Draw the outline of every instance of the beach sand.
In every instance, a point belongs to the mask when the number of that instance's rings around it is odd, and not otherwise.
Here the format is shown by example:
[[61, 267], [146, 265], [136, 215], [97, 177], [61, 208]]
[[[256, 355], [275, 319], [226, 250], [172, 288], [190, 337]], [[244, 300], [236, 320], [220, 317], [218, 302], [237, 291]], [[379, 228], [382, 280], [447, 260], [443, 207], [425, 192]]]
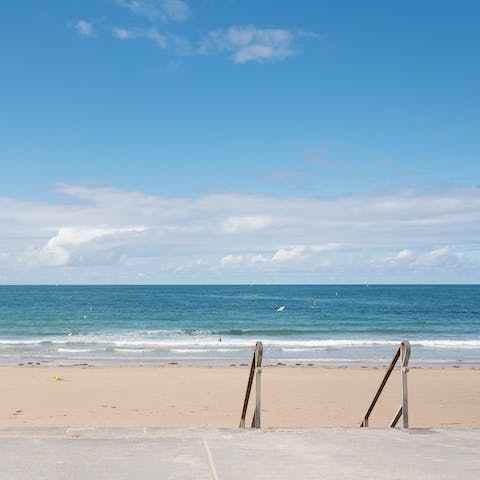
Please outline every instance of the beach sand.
[[[248, 367], [190, 367], [170, 365], [166, 366], [128, 366], [114, 367], [92, 366], [34, 366], [0, 367], [0, 426], [195, 426], [238, 427], [248, 375]], [[262, 369], [262, 427], [358, 427], [384, 375], [385, 368], [375, 367], [267, 366]], [[408, 374], [410, 427], [480, 427], [480, 368], [430, 367], [411, 368]], [[393, 374], [370, 420], [370, 427], [386, 427], [401, 403], [400, 376], [398, 367]], [[247, 423], [252, 421], [250, 408]]]

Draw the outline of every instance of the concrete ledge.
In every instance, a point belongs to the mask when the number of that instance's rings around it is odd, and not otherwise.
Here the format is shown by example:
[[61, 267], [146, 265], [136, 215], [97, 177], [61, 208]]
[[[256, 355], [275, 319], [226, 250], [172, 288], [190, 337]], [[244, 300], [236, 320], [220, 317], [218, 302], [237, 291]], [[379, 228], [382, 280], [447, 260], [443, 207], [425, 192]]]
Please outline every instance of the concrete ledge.
[[0, 455], [1, 478], [16, 480], [34, 479], [130, 479], [138, 477], [144, 479], [246, 479], [391, 479], [480, 479], [480, 429], [281, 429], [251, 430], [199, 428], [57, 428], [8, 427], [0, 429], [1, 444]]

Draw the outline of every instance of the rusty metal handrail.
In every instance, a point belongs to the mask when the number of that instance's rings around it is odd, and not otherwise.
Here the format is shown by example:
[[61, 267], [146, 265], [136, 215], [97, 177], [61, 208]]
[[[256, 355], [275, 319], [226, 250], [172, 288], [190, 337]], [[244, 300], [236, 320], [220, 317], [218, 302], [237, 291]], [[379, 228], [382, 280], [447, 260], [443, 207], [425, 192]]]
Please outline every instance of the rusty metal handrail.
[[261, 379], [262, 367], [261, 369], [263, 354], [263, 347], [262, 342], [256, 342], [251, 364], [245, 397], [239, 427], [241, 428], [245, 428], [245, 420], [254, 376], [256, 376], [256, 403], [251, 425], [252, 428], [261, 428]]
[[407, 429], [409, 425], [408, 414], [407, 376], [409, 370], [408, 366], [411, 350], [410, 343], [406, 340], [402, 340], [378, 389], [359, 427], [368, 427], [369, 418], [382, 392], [384, 387], [388, 380], [399, 358], [400, 358], [401, 362], [402, 399], [402, 403], [396, 413], [389, 427], [395, 427], [402, 415], [403, 417], [403, 427]]

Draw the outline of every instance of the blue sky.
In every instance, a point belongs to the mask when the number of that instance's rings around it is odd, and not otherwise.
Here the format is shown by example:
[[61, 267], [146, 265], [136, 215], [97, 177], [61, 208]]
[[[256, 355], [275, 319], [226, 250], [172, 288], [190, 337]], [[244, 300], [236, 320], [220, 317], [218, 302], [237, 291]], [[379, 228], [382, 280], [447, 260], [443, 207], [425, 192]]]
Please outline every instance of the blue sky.
[[479, 282], [480, 203], [480, 120], [479, 3], [474, 1], [322, 1], [142, 0], [5, 1], [0, 21], [0, 283], [372, 283]]

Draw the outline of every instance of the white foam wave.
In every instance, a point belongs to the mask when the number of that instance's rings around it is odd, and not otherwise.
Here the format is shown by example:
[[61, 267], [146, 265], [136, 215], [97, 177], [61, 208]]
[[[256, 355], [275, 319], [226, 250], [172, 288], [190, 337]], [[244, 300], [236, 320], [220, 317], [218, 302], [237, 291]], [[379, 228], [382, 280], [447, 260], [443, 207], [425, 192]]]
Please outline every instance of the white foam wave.
[[[58, 348], [57, 351], [61, 353], [86, 353], [99, 351], [99, 349], [87, 349], [89, 348], [82, 349], [62, 348]], [[100, 349], [103, 350], [105, 349]]]
[[410, 342], [412, 345], [428, 347], [439, 348], [452, 348], [469, 349], [473, 349], [480, 348], [480, 340], [415, 340]]
[[116, 348], [112, 351], [123, 353], [132, 353], [130, 354], [137, 353], [150, 353], [155, 352], [155, 349], [147, 348], [134, 348], [130, 349], [126, 348]]
[[[179, 348], [208, 348], [216, 350], [220, 347], [226, 348], [252, 348], [256, 340], [250, 339], [223, 338], [221, 344], [217, 339], [197, 337], [199, 338], [189, 339], [180, 338], [174, 339], [142, 340], [107, 340], [104, 342], [97, 340], [98, 343], [104, 343], [118, 347], [139, 347], [162, 348], [172, 349]], [[398, 345], [399, 341], [378, 340], [330, 339], [322, 340], [278, 339], [258, 339], [262, 341], [265, 347], [282, 349], [287, 348], [303, 348], [307, 349], [343, 347], [380, 346]]]
[[[265, 348], [287, 351], [304, 351], [326, 349], [374, 347], [393, 347], [398, 345], [400, 340], [372, 339], [314, 339], [250, 338], [221, 337], [223, 342], [219, 342], [216, 336], [170, 336], [150, 339], [134, 337], [122, 333], [120, 337], [111, 335], [78, 335], [73, 337], [61, 338], [57, 337], [24, 339], [0, 339], [0, 346], [23, 347], [58, 345], [63, 345], [58, 350], [67, 349], [71, 351], [78, 349], [83, 352], [87, 349], [110, 348], [117, 351], [137, 349], [138, 350], [169, 350], [181, 353], [182, 349], [186, 351], [206, 349], [213, 351], [221, 351], [221, 349], [237, 350], [249, 349], [253, 348], [255, 341], [259, 340], [263, 342]], [[414, 346], [430, 348], [453, 349], [480, 349], [480, 339], [414, 339], [409, 342]]]
[[170, 350], [171, 352], [178, 353], [189, 353], [210, 352], [222, 353], [233, 352], [238, 352], [239, 350], [240, 349], [226, 348], [175, 348]]
[[328, 347], [319, 347], [315, 348], [286, 348], [280, 349], [284, 352], [311, 352], [312, 350], [315, 351], [323, 351], [328, 349]]
[[40, 339], [22, 340], [6, 339], [0, 339], [0, 345], [28, 345], [41, 344], [46, 340]]

